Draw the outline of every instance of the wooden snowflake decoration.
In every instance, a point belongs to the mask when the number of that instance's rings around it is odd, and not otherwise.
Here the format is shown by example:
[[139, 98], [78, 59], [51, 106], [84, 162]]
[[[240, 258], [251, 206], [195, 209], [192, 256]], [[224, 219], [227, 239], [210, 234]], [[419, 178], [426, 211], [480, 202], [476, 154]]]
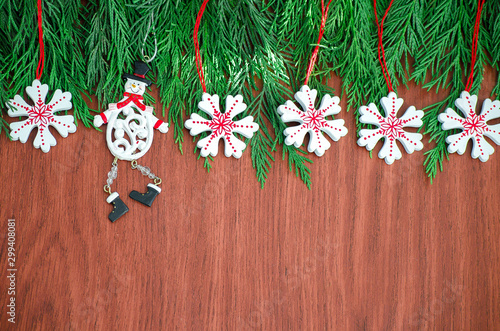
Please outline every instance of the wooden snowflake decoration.
[[253, 121], [253, 116], [248, 116], [238, 121], [233, 121], [234, 117], [246, 110], [247, 107], [241, 95], [234, 96], [229, 95], [226, 100], [226, 110], [222, 114], [219, 109], [219, 96], [215, 94], [211, 95], [204, 93], [202, 97], [202, 101], [198, 105], [199, 109], [209, 115], [212, 119], [206, 119], [195, 113], [191, 114], [191, 117], [185, 123], [185, 127], [190, 129], [190, 134], [194, 136], [207, 131], [211, 131], [210, 135], [198, 141], [197, 145], [200, 150], [200, 155], [205, 158], [209, 155], [216, 156], [218, 153], [218, 143], [221, 138], [225, 141], [225, 151], [224, 153], [226, 157], [234, 156], [236, 158], [240, 158], [246, 146], [247, 145], [233, 134], [238, 133], [250, 139], [259, 128], [259, 125]]
[[27, 116], [28, 119], [10, 124], [10, 135], [14, 141], [19, 140], [23, 143], [26, 143], [32, 130], [37, 127], [38, 131], [33, 143], [35, 148], [39, 148], [44, 152], [49, 152], [51, 146], [55, 146], [57, 142], [48, 127], [53, 126], [59, 133], [63, 137], [67, 137], [69, 133], [74, 133], [76, 129], [73, 115], [66, 115], [58, 116], [54, 113], [67, 110], [72, 108], [71, 97], [71, 92], [63, 92], [59, 89], [55, 91], [51, 101], [47, 104], [44, 103], [49, 89], [47, 84], [41, 84], [39, 80], [34, 80], [31, 86], [26, 87], [26, 91], [28, 95], [33, 101], [34, 105], [27, 104], [20, 95], [17, 95], [6, 104], [8, 109], [8, 116], [13, 117]]
[[283, 105], [279, 106], [277, 110], [280, 115], [283, 122], [298, 122], [300, 125], [286, 128], [283, 133], [286, 137], [285, 144], [300, 147], [302, 144], [306, 134], [309, 133], [310, 139], [308, 146], [308, 151], [312, 152], [321, 157], [331, 146], [330, 142], [324, 137], [323, 132], [330, 136], [332, 140], [337, 141], [342, 137], [346, 135], [348, 131], [344, 124], [344, 119], [328, 120], [325, 117], [337, 114], [342, 110], [339, 105], [340, 99], [336, 96], [332, 98], [327, 94], [323, 97], [319, 109], [315, 109], [315, 104], [317, 93], [315, 89], [310, 89], [306, 84], [295, 94], [295, 98], [303, 108], [303, 111], [297, 108], [293, 102], [289, 100]]
[[361, 106], [359, 110], [361, 116], [358, 120], [362, 123], [374, 125], [378, 127], [377, 129], [364, 129], [359, 132], [360, 137], [357, 142], [359, 146], [366, 146], [366, 150], [372, 150], [380, 139], [384, 138], [385, 142], [378, 155], [379, 159], [384, 159], [387, 164], [392, 164], [395, 160], [399, 160], [402, 156], [401, 152], [396, 143], [396, 139], [402, 144], [408, 154], [418, 151], [423, 150], [422, 134], [403, 131], [405, 127], [420, 127], [423, 123], [421, 119], [424, 114], [422, 110], [416, 110], [414, 106], [410, 106], [402, 117], [398, 119], [397, 114], [404, 102], [402, 98], [398, 98], [394, 92], [390, 92], [387, 97], [383, 97], [380, 102], [386, 116], [384, 117], [380, 114], [375, 104], [371, 103], [367, 106]]
[[439, 115], [438, 119], [442, 124], [442, 130], [461, 129], [460, 133], [448, 136], [445, 141], [448, 143], [448, 152], [453, 153], [457, 152], [459, 155], [463, 155], [467, 147], [468, 141], [472, 139], [473, 144], [471, 156], [478, 159], [485, 163], [494, 152], [494, 148], [483, 138], [488, 136], [495, 144], [500, 145], [500, 124], [492, 125], [488, 125], [487, 121], [498, 118], [500, 118], [500, 100], [491, 101], [490, 99], [485, 99], [479, 116], [475, 112], [477, 100], [477, 95], [470, 95], [467, 91], [463, 91], [458, 99], [456, 99], [455, 104], [465, 117], [465, 119], [459, 115], [451, 108], [446, 109], [445, 112]]

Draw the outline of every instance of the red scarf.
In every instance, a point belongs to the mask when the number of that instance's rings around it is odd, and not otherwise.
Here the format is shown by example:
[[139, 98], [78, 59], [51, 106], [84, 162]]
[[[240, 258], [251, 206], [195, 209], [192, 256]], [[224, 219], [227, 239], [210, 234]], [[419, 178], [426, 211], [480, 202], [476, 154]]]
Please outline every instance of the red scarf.
[[134, 94], [126, 92], [125, 91], [124, 96], [129, 98], [121, 102], [117, 103], [117, 108], [120, 109], [124, 107], [130, 103], [131, 102], [133, 102], [137, 107], [143, 111], [146, 109], [146, 106], [142, 103], [143, 99], [143, 97], [137, 94]]

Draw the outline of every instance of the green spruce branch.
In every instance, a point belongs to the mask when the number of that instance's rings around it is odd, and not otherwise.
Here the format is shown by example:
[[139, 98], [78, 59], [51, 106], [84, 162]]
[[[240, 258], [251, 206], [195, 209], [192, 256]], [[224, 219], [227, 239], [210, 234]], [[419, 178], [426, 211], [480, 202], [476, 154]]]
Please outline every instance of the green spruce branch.
[[[184, 122], [197, 109], [202, 93], [196, 69], [192, 36], [195, 19], [202, 1], [157, 0], [153, 1], [117, 0], [63, 2], [54, 0], [43, 0], [46, 62], [42, 81], [52, 89], [59, 88], [72, 92], [75, 117], [88, 127], [92, 124], [92, 110], [88, 106], [90, 96], [95, 95], [100, 110], [120, 97], [123, 90], [122, 73], [133, 71], [133, 61], [141, 59], [142, 44], [153, 14], [159, 54], [150, 64], [152, 71], [149, 77], [157, 84], [162, 115], [167, 116], [176, 143], [183, 154]], [[320, 0], [293, 1], [289, 0], [212, 0], [208, 4], [200, 26], [199, 37], [208, 93], [220, 95], [222, 102], [228, 95], [242, 94], [249, 109], [242, 116], [252, 115], [261, 128], [247, 144], [258, 181], [264, 186], [277, 152], [283, 151], [283, 160], [287, 159], [290, 167], [310, 188], [311, 184], [309, 164], [311, 160], [304, 149], [284, 145], [283, 131], [286, 126], [275, 111], [303, 85], [309, 58], [316, 45], [321, 17]], [[469, 70], [471, 44], [477, 0], [441, 0], [395, 0], [384, 25], [384, 43], [387, 63], [395, 91], [401, 85], [408, 87], [409, 80], [428, 90], [449, 92], [448, 98], [425, 108], [424, 132], [433, 146], [426, 154], [425, 169], [432, 181], [447, 155], [445, 138], [452, 132], [442, 131], [436, 116], [452, 104], [462, 90]], [[360, 105], [377, 101], [388, 92], [378, 60], [377, 47], [378, 40], [372, 1], [337, 0], [332, 2], [316, 65], [308, 84], [319, 91], [319, 95], [336, 92], [326, 84], [334, 75], [342, 80], [340, 98], [347, 98], [347, 111], [353, 110], [357, 120]], [[8, 125], [4, 118], [5, 102], [30, 84], [34, 78], [39, 56], [36, 2], [24, 0], [5, 0], [0, 3], [0, 97], [1, 106], [0, 131], [8, 134]], [[485, 64], [500, 71], [500, 6], [494, 1], [487, 1], [483, 12], [472, 93], [480, 88]], [[381, 0], [376, 3], [380, 19], [391, 0]], [[154, 51], [154, 37], [150, 34], [144, 52], [150, 56]], [[209, 157], [202, 162], [208, 170], [213, 166], [213, 159]], [[498, 95], [500, 91], [499, 78], [491, 94]], [[151, 95], [145, 95], [146, 103], [155, 103]], [[358, 132], [364, 126], [357, 121]], [[193, 138], [197, 142], [204, 135]]]
[[[49, 85], [50, 90], [60, 89], [71, 92], [74, 114], [86, 127], [91, 125], [91, 111], [86, 102], [87, 97], [86, 93], [89, 89], [85, 81], [86, 69], [86, 59], [82, 47], [84, 43], [86, 27], [85, 22], [86, 8], [78, 2], [43, 1], [43, 22], [45, 50], [45, 63], [41, 81]], [[2, 106], [17, 93], [24, 92], [25, 87], [30, 85], [35, 78], [35, 73], [40, 56], [39, 51], [37, 20], [37, 2], [27, 1], [5, 1], [0, 6], [0, 11], [3, 18], [2, 34], [3, 46], [0, 78], [4, 87], [0, 95]], [[1, 125], [6, 130], [4, 120]]]
[[[442, 171], [444, 159], [448, 157], [446, 137], [456, 132], [452, 131], [443, 131], [437, 115], [449, 107], [455, 108], [454, 102], [465, 88], [465, 82], [470, 69], [472, 38], [477, 8], [477, 1], [470, 1], [464, 6], [453, 0], [448, 0], [437, 3], [430, 3], [423, 20], [427, 22], [425, 32], [424, 43], [415, 56], [415, 70], [411, 78], [428, 90], [435, 89], [436, 93], [443, 89], [448, 90], [451, 95], [437, 103], [424, 108], [425, 114], [423, 119], [425, 132], [430, 138], [429, 143], [434, 142], [435, 146], [425, 153], [426, 157], [424, 164], [426, 172], [432, 181], [437, 174], [438, 168]], [[482, 17], [483, 24], [479, 34], [474, 82], [470, 93], [475, 93], [479, 90], [487, 58], [486, 52], [489, 36], [484, 24], [488, 15], [488, 7], [484, 7]], [[447, 8], [456, 8], [452, 11], [444, 10]]]

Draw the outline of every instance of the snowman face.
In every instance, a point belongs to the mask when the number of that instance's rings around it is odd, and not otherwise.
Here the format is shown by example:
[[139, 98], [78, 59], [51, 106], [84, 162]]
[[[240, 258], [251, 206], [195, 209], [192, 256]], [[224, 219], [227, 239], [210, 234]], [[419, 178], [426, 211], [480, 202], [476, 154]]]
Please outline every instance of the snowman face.
[[131, 79], [127, 79], [126, 83], [125, 84], [125, 92], [131, 93], [134, 94], [143, 95], [145, 91], [146, 87], [146, 83], [137, 80]]

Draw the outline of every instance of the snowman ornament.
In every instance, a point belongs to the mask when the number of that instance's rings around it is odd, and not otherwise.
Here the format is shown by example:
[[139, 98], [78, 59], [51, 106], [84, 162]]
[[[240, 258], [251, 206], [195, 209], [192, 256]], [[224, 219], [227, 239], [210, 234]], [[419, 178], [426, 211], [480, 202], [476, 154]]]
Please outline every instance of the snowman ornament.
[[117, 103], [109, 104], [107, 110], [94, 117], [94, 125], [98, 127], [107, 124], [106, 139], [108, 148], [115, 157], [104, 189], [109, 195], [107, 202], [113, 205], [113, 210], [109, 215], [109, 219], [113, 222], [130, 210], [120, 198], [118, 192], [111, 192], [110, 186], [117, 177], [118, 165], [118, 160], [131, 161], [131, 168], [140, 170], [142, 174], [148, 177], [154, 181], [148, 185], [146, 193], [132, 191], [129, 196], [133, 199], [146, 205], [150, 206], [161, 190], [158, 186], [162, 181], [149, 168], [137, 164], [137, 160], [149, 150], [151, 146], [155, 129], [163, 133], [168, 132], [168, 124], [159, 119], [153, 115], [153, 108], [144, 104], [143, 97], [146, 88], [153, 83], [145, 77], [150, 69], [146, 62], [136, 61], [134, 74], [125, 73], [122, 77], [125, 81], [123, 98]]

